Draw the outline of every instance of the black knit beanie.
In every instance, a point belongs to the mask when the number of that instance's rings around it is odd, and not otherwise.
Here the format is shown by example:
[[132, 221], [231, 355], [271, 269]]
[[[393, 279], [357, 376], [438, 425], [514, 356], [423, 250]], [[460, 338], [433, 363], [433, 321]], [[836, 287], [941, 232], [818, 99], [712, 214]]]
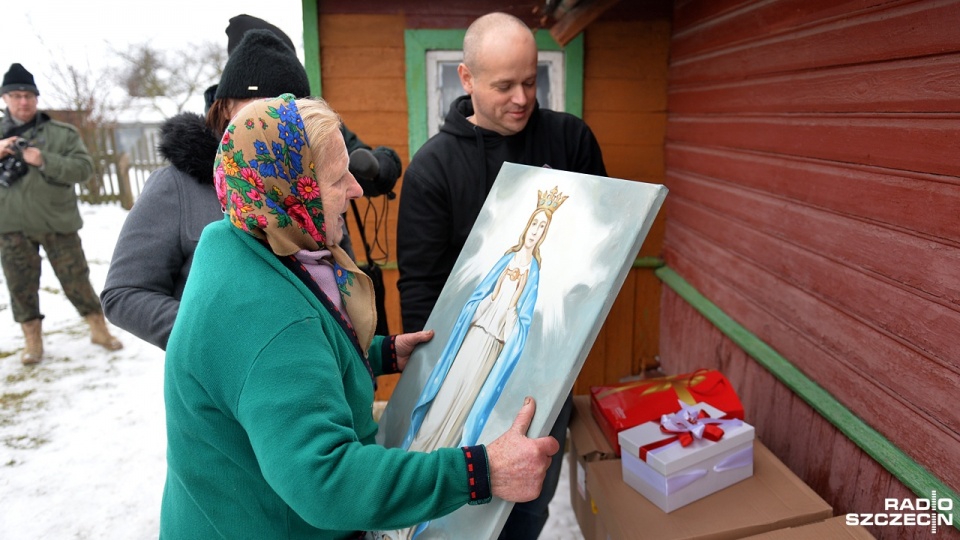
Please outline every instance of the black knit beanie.
[[225, 32], [228, 37], [228, 43], [227, 48], [228, 56], [232, 54], [241, 41], [245, 34], [250, 30], [259, 29], [269, 30], [278, 37], [295, 53], [296, 49], [294, 44], [289, 36], [276, 26], [262, 19], [245, 14], [241, 14], [231, 18]]
[[0, 94], [4, 94], [14, 91], [29, 91], [39, 96], [39, 92], [35, 84], [33, 75], [28, 71], [19, 63], [13, 63], [4, 75], [0, 89]]
[[235, 98], [240, 99], [263, 97], [275, 97], [285, 93], [291, 93], [298, 97], [310, 96], [310, 87], [306, 72], [296, 55], [282, 40], [269, 30], [255, 29], [247, 32], [229, 57], [221, 76], [215, 95], [215, 99]]

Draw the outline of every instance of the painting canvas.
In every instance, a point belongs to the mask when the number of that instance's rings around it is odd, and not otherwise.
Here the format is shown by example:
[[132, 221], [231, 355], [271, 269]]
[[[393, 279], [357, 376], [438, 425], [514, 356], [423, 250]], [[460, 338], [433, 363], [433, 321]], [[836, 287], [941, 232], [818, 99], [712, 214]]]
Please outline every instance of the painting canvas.
[[[427, 451], [440, 447], [491, 443], [511, 426], [526, 396], [534, 396], [538, 408], [527, 435], [534, 437], [548, 435], [668, 191], [660, 185], [504, 163], [425, 328], [436, 330], [434, 340], [417, 348], [381, 417], [378, 441], [385, 446]], [[451, 514], [417, 528], [417, 539], [496, 538], [513, 504], [495, 498], [490, 504], [464, 507]], [[394, 532], [391, 536], [409, 537], [413, 530]]]

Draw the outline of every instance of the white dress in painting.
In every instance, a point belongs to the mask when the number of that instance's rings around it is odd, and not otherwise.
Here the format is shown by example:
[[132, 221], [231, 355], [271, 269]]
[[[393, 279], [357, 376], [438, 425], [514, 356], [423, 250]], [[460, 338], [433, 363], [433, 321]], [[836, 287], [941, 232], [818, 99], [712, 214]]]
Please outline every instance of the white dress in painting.
[[455, 447], [460, 441], [464, 423], [488, 375], [499, 357], [504, 345], [517, 320], [517, 301], [529, 276], [530, 264], [529, 255], [524, 264], [518, 264], [519, 252], [502, 273], [493, 292], [479, 304], [470, 326], [445, 379], [416, 436], [409, 449], [419, 451], [430, 451], [443, 447]]

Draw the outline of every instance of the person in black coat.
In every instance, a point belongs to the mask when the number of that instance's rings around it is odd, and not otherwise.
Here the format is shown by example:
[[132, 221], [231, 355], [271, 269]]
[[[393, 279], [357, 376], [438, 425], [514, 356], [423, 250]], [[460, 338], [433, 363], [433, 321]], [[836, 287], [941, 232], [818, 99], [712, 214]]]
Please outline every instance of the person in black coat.
[[[570, 114], [541, 109], [536, 100], [537, 48], [533, 35], [520, 19], [504, 13], [492, 13], [479, 18], [466, 31], [463, 48], [464, 58], [457, 71], [466, 94], [453, 102], [439, 133], [428, 140], [413, 157], [404, 175], [399, 207], [397, 237], [400, 300], [404, 332], [423, 329], [504, 161], [601, 176], [606, 175], [600, 147], [589, 127], [582, 120]], [[536, 539], [548, 518], [547, 507], [554, 494], [562, 465], [562, 452], [553, 461], [539, 499], [515, 506], [502, 531], [501, 539]], [[569, 395], [551, 432], [563, 448], [573, 400]]]

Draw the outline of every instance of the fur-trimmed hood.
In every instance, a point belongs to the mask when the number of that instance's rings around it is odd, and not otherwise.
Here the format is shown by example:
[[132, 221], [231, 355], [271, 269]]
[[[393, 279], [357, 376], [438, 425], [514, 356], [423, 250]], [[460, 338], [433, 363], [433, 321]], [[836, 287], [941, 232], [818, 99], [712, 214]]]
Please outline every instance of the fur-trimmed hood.
[[193, 113], [182, 113], [168, 119], [162, 126], [160, 131], [161, 141], [158, 145], [159, 153], [175, 167], [195, 179], [200, 183], [213, 183], [213, 167], [220, 140], [219, 136], [206, 127], [203, 116]]

